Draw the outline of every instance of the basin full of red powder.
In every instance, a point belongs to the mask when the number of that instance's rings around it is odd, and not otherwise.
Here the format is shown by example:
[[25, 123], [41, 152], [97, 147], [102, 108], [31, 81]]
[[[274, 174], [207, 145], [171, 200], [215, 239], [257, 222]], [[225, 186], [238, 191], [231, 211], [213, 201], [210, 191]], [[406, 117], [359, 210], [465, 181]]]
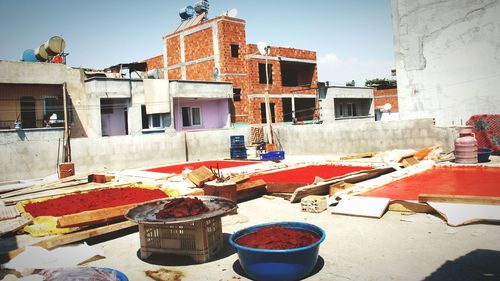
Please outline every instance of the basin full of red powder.
[[168, 197], [165, 193], [158, 189], [130, 188], [112, 188], [67, 195], [60, 197], [39, 202], [30, 202], [24, 206], [25, 211], [29, 213], [34, 217], [43, 216], [60, 216], [98, 209], [120, 206], [138, 203]]
[[320, 239], [315, 234], [309, 231], [284, 227], [262, 227], [256, 231], [238, 238], [235, 242], [240, 245], [245, 247], [261, 249], [279, 250], [299, 248], [308, 246], [317, 242]]

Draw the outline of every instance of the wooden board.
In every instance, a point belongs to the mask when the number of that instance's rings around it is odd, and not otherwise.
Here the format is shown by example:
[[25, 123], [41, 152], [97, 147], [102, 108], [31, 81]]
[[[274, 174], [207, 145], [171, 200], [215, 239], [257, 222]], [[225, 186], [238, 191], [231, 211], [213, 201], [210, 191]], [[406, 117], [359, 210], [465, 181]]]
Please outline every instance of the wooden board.
[[359, 196], [351, 196], [341, 199], [338, 205], [332, 208], [332, 214], [337, 214], [366, 217], [379, 218], [384, 214], [389, 204], [390, 199], [388, 198], [367, 197]]
[[242, 201], [259, 197], [266, 194], [267, 193], [266, 186], [266, 182], [261, 179], [250, 182], [248, 182], [242, 183], [237, 185], [237, 201]]
[[343, 181], [347, 183], [355, 183], [369, 179], [374, 178], [387, 173], [394, 171], [394, 169], [389, 167], [390, 168], [380, 168], [371, 170], [367, 170], [359, 171], [336, 177], [328, 179], [323, 182], [318, 183], [309, 185], [296, 189], [292, 196], [289, 200], [293, 203], [299, 202], [303, 198], [309, 195], [325, 195], [329, 193], [329, 188], [332, 184]]
[[[136, 223], [129, 221], [126, 221], [118, 223], [104, 226], [63, 235], [58, 236], [47, 239], [34, 244], [33, 246], [39, 246], [46, 249], [52, 249], [56, 247], [68, 244], [87, 239], [109, 233], [128, 228], [136, 225]], [[24, 247], [14, 250], [10, 251], [4, 254], [0, 257], [0, 262], [4, 263], [8, 261], [24, 251]]]
[[238, 184], [244, 182], [245, 182], [251, 177], [248, 175], [240, 175], [236, 176], [232, 177], [231, 176], [230, 181], [235, 183]]
[[415, 202], [413, 201], [393, 200], [389, 205], [388, 209], [389, 211], [402, 212], [423, 213], [435, 213], [435, 210], [428, 205], [424, 203]]
[[500, 222], [500, 205], [485, 205], [481, 204], [461, 203], [430, 202], [428, 204], [447, 220], [448, 225], [452, 226], [456, 226], [468, 224], [483, 221], [489, 221]]
[[304, 183], [268, 183], [267, 186], [267, 191], [270, 193], [292, 193], [297, 189], [304, 186]]
[[125, 213], [131, 208], [136, 206], [140, 204], [128, 204], [130, 205], [116, 206], [118, 207], [105, 208], [96, 210], [86, 211], [74, 214], [66, 215], [63, 216], [58, 219], [57, 226], [61, 228], [81, 226], [94, 224], [105, 223], [120, 218], [124, 218]]
[[12, 233], [17, 231], [25, 226], [31, 222], [31, 220], [26, 218], [22, 216], [19, 217], [7, 220], [0, 221], [0, 236], [4, 235], [8, 233]]
[[14, 218], [21, 215], [20, 214], [20, 213], [16, 206], [9, 206], [5, 207], [0, 207], [0, 221]]
[[500, 205], [500, 197], [490, 196], [473, 196], [457, 195], [435, 194], [419, 194], [419, 202], [436, 202], [457, 203], [480, 204], [496, 205]]
[[353, 154], [340, 157], [340, 160], [359, 159], [360, 158], [370, 158], [376, 155], [378, 153], [374, 152], [365, 152], [367, 153]]
[[213, 174], [211, 170], [204, 166], [202, 166], [197, 169], [194, 170], [187, 175], [187, 178], [197, 186], [200, 187], [207, 181], [209, 181], [215, 179], [215, 175]]

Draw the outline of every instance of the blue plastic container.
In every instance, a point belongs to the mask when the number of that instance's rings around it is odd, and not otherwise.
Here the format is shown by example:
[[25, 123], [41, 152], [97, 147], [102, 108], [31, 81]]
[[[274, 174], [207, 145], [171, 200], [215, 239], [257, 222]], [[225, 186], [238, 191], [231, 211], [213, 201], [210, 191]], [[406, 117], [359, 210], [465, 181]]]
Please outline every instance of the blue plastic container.
[[489, 156], [492, 154], [493, 150], [489, 148], [481, 147], [483, 148], [478, 148], [478, 162], [488, 162], [489, 160]]
[[230, 136], [230, 142], [231, 148], [244, 148], [245, 146], [245, 139], [244, 135], [233, 135], [235, 136]]
[[[306, 276], [312, 271], [316, 264], [319, 250], [319, 246], [325, 239], [326, 235], [323, 229], [317, 226], [311, 224], [300, 222], [278, 222], [256, 225], [240, 230], [231, 235], [229, 239], [230, 244], [236, 248], [241, 266], [250, 277], [256, 280], [271, 280], [275, 281], [286, 280], [297, 280]], [[315, 233], [320, 239], [315, 243], [305, 247], [283, 250], [274, 250], [250, 248], [242, 246], [235, 242], [238, 238], [256, 231], [262, 227], [285, 227], [293, 229], [304, 230]]]
[[284, 160], [285, 156], [285, 152], [280, 150], [276, 151], [270, 151], [266, 153], [264, 153], [260, 155], [260, 159], [266, 161], [275, 161]]

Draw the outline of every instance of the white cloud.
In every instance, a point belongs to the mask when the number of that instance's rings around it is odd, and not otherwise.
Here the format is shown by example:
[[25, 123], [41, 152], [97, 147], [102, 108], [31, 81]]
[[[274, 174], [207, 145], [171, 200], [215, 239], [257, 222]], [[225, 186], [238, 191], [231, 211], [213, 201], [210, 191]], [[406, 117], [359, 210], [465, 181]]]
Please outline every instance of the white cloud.
[[356, 57], [341, 58], [334, 53], [329, 53], [323, 56], [319, 56], [317, 60], [318, 66], [318, 75], [319, 81], [330, 81], [331, 84], [338, 84], [345, 85], [345, 82], [355, 80], [357, 86], [364, 86], [364, 82], [369, 79], [378, 78], [386, 78], [390, 77], [390, 70], [395, 63], [391, 61], [376, 61], [378, 60], [363, 61]]

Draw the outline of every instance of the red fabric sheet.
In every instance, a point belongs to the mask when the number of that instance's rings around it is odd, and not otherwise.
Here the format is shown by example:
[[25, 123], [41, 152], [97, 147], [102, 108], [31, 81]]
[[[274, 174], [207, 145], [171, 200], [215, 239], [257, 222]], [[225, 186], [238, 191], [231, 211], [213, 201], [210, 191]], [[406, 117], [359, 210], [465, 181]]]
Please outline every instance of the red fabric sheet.
[[385, 197], [394, 200], [418, 200], [418, 194], [434, 194], [457, 195], [484, 196], [500, 196], [500, 167], [480, 167], [474, 166], [472, 167], [437, 167], [409, 177], [401, 179], [369, 192], [363, 194], [363, 196], [378, 197]]
[[478, 147], [486, 147], [492, 149], [498, 153], [500, 150], [500, 114], [485, 114], [483, 115], [474, 115], [465, 123], [468, 125], [473, 127], [473, 131], [475, 135], [476, 139], [478, 143]]
[[249, 165], [257, 163], [260, 163], [260, 161], [203, 161], [199, 162], [191, 162], [180, 164], [172, 165], [161, 167], [149, 169], [145, 170], [147, 171], [165, 173], [172, 173], [179, 174], [185, 169], [183, 168], [188, 168], [192, 170], [196, 169], [202, 166], [209, 168], [211, 167], [215, 168], [218, 164], [220, 169], [236, 167], [241, 166]]
[[347, 174], [353, 172], [364, 170], [369, 170], [373, 169], [372, 167], [356, 166], [327, 165], [313, 165], [310, 166], [293, 169], [271, 173], [262, 175], [258, 175], [250, 177], [249, 181], [253, 181], [259, 179], [263, 179], [267, 183], [291, 183], [312, 184], [316, 176], [326, 179]]

